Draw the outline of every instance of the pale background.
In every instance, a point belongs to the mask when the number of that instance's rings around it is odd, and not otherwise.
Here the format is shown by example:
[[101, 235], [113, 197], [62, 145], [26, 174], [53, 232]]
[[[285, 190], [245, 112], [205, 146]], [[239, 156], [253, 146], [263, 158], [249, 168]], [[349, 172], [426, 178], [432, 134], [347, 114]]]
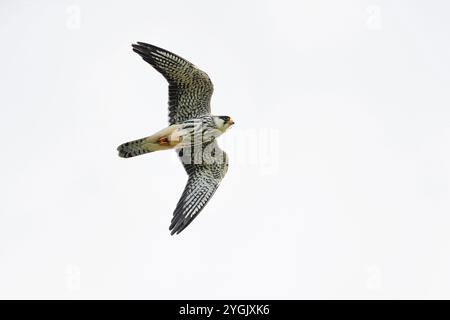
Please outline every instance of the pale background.
[[[278, 1], [0, 1], [0, 144], [0, 298], [204, 298], [268, 298], [450, 298], [450, 45], [449, 1], [437, 1]], [[207, 71], [214, 83], [213, 112], [232, 116], [237, 125], [219, 140], [230, 157], [230, 169], [219, 190], [200, 216], [180, 236], [170, 237], [168, 228], [173, 210], [187, 178], [173, 151], [128, 159], [118, 158], [115, 149], [120, 143], [152, 133], [167, 125], [167, 87], [164, 79], [131, 50], [131, 42], [145, 41], [172, 50]]]

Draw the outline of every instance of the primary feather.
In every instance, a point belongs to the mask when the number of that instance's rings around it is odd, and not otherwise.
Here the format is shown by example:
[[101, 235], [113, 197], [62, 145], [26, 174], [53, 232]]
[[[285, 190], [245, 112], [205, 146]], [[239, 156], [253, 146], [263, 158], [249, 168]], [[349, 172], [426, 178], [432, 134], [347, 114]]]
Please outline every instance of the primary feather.
[[187, 120], [197, 118], [202, 115], [210, 114], [210, 102], [213, 91], [213, 85], [207, 74], [199, 69], [191, 63], [175, 54], [161, 48], [141, 42], [132, 45], [134, 51], [140, 55], [143, 59], [151, 65], [165, 77], [169, 84], [169, 124], [180, 123]]

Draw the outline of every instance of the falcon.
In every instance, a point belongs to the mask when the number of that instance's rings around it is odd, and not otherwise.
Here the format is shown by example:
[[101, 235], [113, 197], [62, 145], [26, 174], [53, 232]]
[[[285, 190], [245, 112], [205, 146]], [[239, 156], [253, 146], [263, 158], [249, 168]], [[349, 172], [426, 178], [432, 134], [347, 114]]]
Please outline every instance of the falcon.
[[213, 85], [208, 75], [190, 62], [171, 52], [153, 45], [141, 42], [132, 45], [133, 50], [162, 75], [169, 82], [169, 126], [147, 137], [124, 143], [117, 148], [120, 157], [128, 158], [156, 151], [175, 149], [188, 176], [187, 183], [173, 213], [173, 217], [169, 228], [171, 235], [178, 234], [182, 231], [197, 217], [216, 191], [228, 168], [228, 158], [225, 152], [219, 148], [216, 139], [235, 123], [229, 116], [211, 115], [210, 102], [213, 91]]

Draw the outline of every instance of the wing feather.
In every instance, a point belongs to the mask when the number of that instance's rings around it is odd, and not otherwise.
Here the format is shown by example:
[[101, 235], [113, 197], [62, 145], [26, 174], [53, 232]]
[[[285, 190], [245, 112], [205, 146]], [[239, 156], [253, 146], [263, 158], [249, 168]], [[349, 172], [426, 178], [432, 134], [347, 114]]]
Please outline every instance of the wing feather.
[[216, 141], [213, 142], [214, 153], [212, 156], [214, 161], [204, 161], [200, 164], [188, 163], [183, 162], [183, 158], [180, 157], [188, 175], [188, 180], [184, 190], [173, 214], [173, 218], [169, 229], [172, 235], [177, 234], [184, 230], [198, 215], [203, 209], [209, 201], [217, 189], [221, 181], [227, 172], [228, 164], [228, 159], [225, 153], [218, 146]]
[[134, 51], [140, 55], [144, 60], [152, 66], [165, 77], [169, 84], [169, 124], [173, 124], [178, 123], [210, 113], [210, 101], [213, 91], [213, 85], [207, 74], [188, 61], [173, 53], [164, 49], [142, 42], [138, 42], [132, 45]]

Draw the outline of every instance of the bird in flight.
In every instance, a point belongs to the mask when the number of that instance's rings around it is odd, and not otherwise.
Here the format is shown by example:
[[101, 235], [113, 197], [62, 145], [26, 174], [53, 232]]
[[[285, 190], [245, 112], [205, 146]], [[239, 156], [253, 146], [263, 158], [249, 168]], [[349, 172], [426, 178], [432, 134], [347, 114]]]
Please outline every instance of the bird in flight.
[[169, 126], [147, 137], [124, 143], [117, 148], [120, 157], [128, 158], [156, 151], [163, 150], [175, 149], [181, 161], [188, 176], [188, 181], [173, 213], [173, 217], [169, 229], [172, 235], [180, 233], [196, 218], [216, 191], [228, 168], [228, 158], [225, 152], [220, 149], [215, 139], [235, 123], [229, 116], [219, 116], [211, 115], [210, 102], [213, 91], [213, 85], [207, 74], [191, 63], [177, 55], [166, 50], [147, 43], [138, 42], [132, 45], [134, 51], [161, 74], [169, 82]]

